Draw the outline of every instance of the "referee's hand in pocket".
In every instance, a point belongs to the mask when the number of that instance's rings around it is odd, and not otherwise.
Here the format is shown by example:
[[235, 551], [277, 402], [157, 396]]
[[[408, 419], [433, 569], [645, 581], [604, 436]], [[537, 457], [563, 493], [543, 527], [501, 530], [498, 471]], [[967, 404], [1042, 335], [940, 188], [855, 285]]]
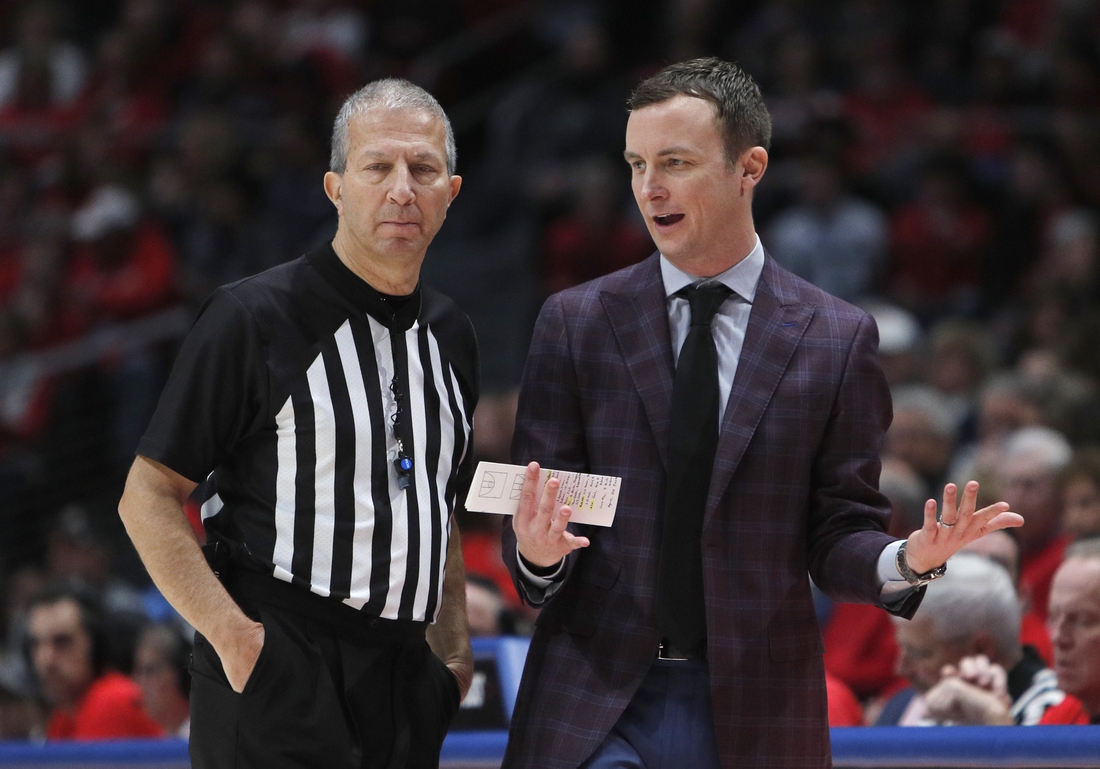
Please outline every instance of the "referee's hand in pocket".
[[520, 553], [526, 561], [538, 567], [547, 568], [556, 564], [572, 551], [589, 545], [589, 538], [572, 534], [567, 528], [572, 512], [568, 505], [556, 506], [556, 499], [560, 482], [552, 477], [540, 487], [540, 468], [536, 462], [531, 462], [526, 469], [518, 510], [513, 520], [513, 528], [516, 535]]
[[223, 648], [215, 647], [221, 660], [224, 672], [233, 691], [241, 693], [250, 678], [264, 644], [265, 630], [261, 623], [250, 621], [250, 625], [242, 631], [232, 635]]

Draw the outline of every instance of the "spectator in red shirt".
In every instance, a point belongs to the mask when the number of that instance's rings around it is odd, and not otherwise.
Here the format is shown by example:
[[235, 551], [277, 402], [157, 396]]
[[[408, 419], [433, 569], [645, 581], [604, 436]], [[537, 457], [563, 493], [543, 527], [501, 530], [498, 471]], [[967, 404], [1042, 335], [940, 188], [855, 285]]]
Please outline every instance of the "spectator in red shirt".
[[863, 709], [858, 699], [852, 691], [845, 683], [826, 671], [826, 685], [828, 705], [828, 720], [831, 727], [863, 726]]
[[577, 184], [570, 212], [550, 222], [545, 234], [543, 246], [543, 283], [545, 295], [549, 295], [635, 263], [652, 253], [653, 244], [640, 221], [624, 213], [617, 195], [616, 175], [613, 167], [601, 158], [594, 157], [577, 166]]
[[[983, 536], [964, 547], [961, 552], [971, 552], [987, 558], [1004, 567], [1009, 574], [1018, 593], [1020, 593], [1020, 551], [1017, 534], [999, 530]], [[1045, 622], [1034, 614], [1027, 611], [1027, 597], [1021, 595], [1021, 603], [1024, 613], [1021, 618], [1020, 644], [1034, 647], [1046, 664], [1053, 665], [1053, 651], [1048, 631]]]
[[1059, 685], [1069, 695], [1060, 705], [1048, 712], [1041, 724], [1100, 723], [1100, 538], [1079, 541], [1068, 550], [1066, 559], [1056, 573], [1052, 585], [1048, 618], [1054, 650], [1055, 664]]
[[949, 307], [976, 305], [983, 263], [991, 235], [991, 222], [987, 212], [965, 200], [963, 175], [956, 161], [941, 160], [929, 163], [922, 172], [915, 200], [897, 210], [892, 217], [891, 226], [893, 265], [889, 289], [897, 300], [916, 311], [937, 313]]
[[36, 595], [29, 603], [28, 636], [33, 665], [45, 696], [52, 707], [46, 733], [47, 740], [89, 740], [121, 738], [162, 737], [165, 731], [144, 711], [141, 691], [133, 680], [108, 668], [107, 638], [101, 614], [94, 601], [81, 591], [63, 586], [51, 586]]
[[998, 486], [1003, 497], [1026, 521], [1018, 533], [1021, 553], [1020, 570], [1020, 591], [1030, 598], [1029, 612], [1044, 620], [1047, 615], [1047, 601], [1053, 576], [1062, 561], [1068, 538], [1059, 532], [1062, 504], [1059, 483], [1060, 474], [1071, 459], [1072, 449], [1062, 434], [1047, 427], [1027, 427], [1016, 431], [1007, 438], [997, 468]]
[[1075, 543], [1068, 551], [1066, 559], [1055, 574], [1050, 596], [1049, 625], [1054, 646], [1055, 669], [1060, 689], [1067, 694], [1062, 701], [1047, 710], [1040, 721], [1039, 725], [1069, 725], [1100, 724], [1100, 537]]
[[104, 185], [93, 191], [86, 202], [73, 214], [72, 233], [75, 244], [65, 278], [66, 299], [84, 316], [69, 322], [84, 326], [76, 330], [83, 331], [102, 322], [131, 319], [160, 308], [172, 298], [176, 264], [175, 252], [163, 231], [150, 220], [142, 218], [140, 204], [135, 194], [120, 186]]

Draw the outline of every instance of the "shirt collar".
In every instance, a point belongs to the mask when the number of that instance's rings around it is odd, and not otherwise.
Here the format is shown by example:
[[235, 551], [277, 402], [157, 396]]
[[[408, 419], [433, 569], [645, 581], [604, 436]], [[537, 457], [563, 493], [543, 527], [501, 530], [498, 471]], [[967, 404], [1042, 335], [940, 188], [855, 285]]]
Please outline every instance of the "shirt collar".
[[385, 301], [382, 294], [346, 266], [334, 251], [329, 241], [320, 245], [307, 255], [307, 259], [328, 282], [360, 311], [369, 314], [392, 331], [403, 332], [412, 327], [420, 313], [422, 298], [421, 284], [418, 282], [410, 301], [402, 303], [396, 311]]
[[712, 278], [706, 279], [688, 273], [675, 266], [662, 254], [660, 258], [661, 271], [666, 297], [670, 297], [682, 288], [705, 280], [720, 282], [750, 304], [754, 301], [756, 291], [763, 269], [765, 258], [761, 240], [757, 234], [755, 245], [748, 255], [730, 268]]

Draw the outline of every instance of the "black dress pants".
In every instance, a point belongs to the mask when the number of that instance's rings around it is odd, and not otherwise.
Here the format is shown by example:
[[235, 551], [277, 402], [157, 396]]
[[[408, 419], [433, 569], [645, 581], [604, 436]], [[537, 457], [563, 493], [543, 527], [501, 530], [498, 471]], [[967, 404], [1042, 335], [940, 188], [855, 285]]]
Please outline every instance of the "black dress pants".
[[250, 603], [235, 596], [246, 613], [264, 624], [266, 641], [244, 691], [236, 694], [229, 685], [216, 652], [200, 634], [196, 634], [192, 665], [190, 753], [193, 769], [306, 769], [425, 769], [437, 767], [443, 738], [460, 702], [457, 681], [446, 665], [433, 654], [425, 640], [373, 637], [277, 606]]

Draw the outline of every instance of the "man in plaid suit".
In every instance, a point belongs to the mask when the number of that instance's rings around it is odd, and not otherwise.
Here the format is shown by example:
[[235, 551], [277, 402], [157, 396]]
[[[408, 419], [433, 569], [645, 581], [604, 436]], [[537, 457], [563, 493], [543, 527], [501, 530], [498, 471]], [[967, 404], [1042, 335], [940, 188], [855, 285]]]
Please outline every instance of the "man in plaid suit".
[[[713, 58], [674, 64], [640, 85], [631, 98], [625, 150], [635, 197], [660, 252], [631, 267], [549, 298], [537, 322], [523, 381], [513, 451], [515, 460], [530, 463], [520, 511], [504, 528], [504, 556], [526, 601], [542, 605], [515, 708], [504, 766], [555, 769], [570, 767], [822, 767], [830, 764], [822, 648], [806, 572], [834, 600], [876, 604], [903, 616], [913, 616], [927, 581], [957, 548], [990, 530], [1023, 523], [1003, 502], [976, 511], [977, 483], [945, 488], [942, 510], [929, 499], [923, 527], [902, 543], [886, 535], [887, 501], [877, 490], [880, 448], [891, 414], [889, 392], [876, 358], [877, 331], [870, 316], [784, 271], [763, 250], [752, 223], [751, 197], [767, 166], [771, 123], [757, 85], [737, 67]], [[666, 571], [701, 569], [702, 643], [681, 649], [660, 630], [661, 539], [678, 525], [676, 503], [664, 499], [672, 452], [669, 446], [677, 355], [689, 324], [683, 288], [720, 282], [728, 293], [712, 322], [720, 400], [717, 442], [694, 560], [664, 565]], [[622, 477], [617, 515], [611, 528], [569, 525], [570, 508], [554, 504], [555, 480], [538, 493], [538, 462], [551, 468]]]

